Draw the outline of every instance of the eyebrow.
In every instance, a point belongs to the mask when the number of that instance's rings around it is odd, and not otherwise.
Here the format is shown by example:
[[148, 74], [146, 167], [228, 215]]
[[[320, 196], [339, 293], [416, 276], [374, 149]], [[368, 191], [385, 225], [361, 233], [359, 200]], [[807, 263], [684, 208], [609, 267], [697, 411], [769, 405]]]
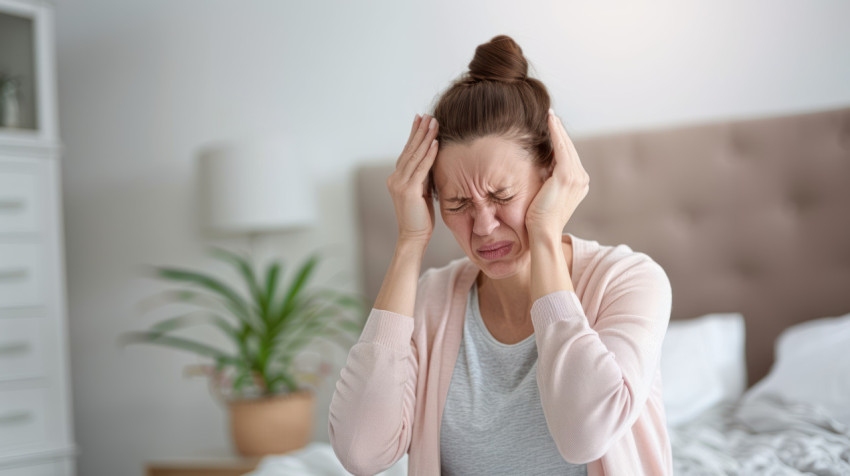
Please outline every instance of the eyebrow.
[[[454, 197], [444, 199], [448, 202], [457, 203], [464, 202], [470, 199], [456, 196]], [[494, 191], [490, 192], [489, 191], [489, 195], [494, 196], [503, 194], [509, 190], [509, 187], [504, 187]]]

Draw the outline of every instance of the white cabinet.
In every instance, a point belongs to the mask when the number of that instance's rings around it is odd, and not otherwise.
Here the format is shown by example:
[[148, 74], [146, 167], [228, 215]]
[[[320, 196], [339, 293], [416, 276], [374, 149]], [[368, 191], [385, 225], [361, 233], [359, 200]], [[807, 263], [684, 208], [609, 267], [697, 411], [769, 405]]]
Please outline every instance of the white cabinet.
[[70, 476], [74, 474], [75, 447], [72, 428], [61, 193], [61, 143], [58, 136], [55, 96], [53, 13], [50, 3], [36, 0], [0, 0], [0, 476], [53, 475]]

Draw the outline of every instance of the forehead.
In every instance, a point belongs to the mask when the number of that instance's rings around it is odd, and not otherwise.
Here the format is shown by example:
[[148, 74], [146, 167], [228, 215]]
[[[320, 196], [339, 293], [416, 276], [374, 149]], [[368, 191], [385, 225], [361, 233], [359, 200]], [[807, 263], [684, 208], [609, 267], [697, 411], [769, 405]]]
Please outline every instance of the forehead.
[[526, 151], [515, 142], [500, 136], [486, 136], [464, 144], [452, 144], [439, 150], [434, 166], [434, 181], [438, 189], [445, 187], [462, 187], [471, 182], [478, 184], [489, 185], [493, 182], [501, 182], [513, 178], [526, 177], [533, 165]]

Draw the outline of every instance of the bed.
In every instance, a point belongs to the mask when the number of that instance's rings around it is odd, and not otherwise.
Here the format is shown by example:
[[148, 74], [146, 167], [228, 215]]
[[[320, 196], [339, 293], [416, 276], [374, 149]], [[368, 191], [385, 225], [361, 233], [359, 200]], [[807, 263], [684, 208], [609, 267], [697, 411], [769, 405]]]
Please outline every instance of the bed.
[[[850, 327], [850, 107], [831, 110], [614, 133], [573, 138], [583, 164], [591, 178], [590, 191], [569, 222], [565, 231], [608, 245], [625, 244], [654, 258], [668, 273], [673, 291], [671, 321], [662, 352], [662, 374], [676, 474], [850, 474]], [[362, 251], [360, 261], [366, 294], [374, 300], [393, 252], [396, 224], [385, 182], [395, 160], [388, 159], [360, 166], [355, 175]], [[463, 255], [452, 235], [439, 220], [422, 268], [440, 266]], [[254, 475], [290, 474], [285, 465], [302, 462], [289, 455], [269, 457]], [[326, 443], [314, 443], [299, 455], [304, 459], [333, 457]], [[386, 473], [403, 475], [404, 459]]]

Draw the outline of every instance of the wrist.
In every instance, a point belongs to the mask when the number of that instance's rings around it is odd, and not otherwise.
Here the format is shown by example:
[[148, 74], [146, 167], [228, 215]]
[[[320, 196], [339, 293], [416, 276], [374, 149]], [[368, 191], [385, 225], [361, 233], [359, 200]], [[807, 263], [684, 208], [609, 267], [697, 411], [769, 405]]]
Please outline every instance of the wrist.
[[556, 238], [549, 236], [541, 236], [541, 237], [529, 240], [529, 247], [533, 262], [539, 263], [551, 260], [556, 261], [561, 261], [565, 260], [565, 256], [562, 242], [560, 237]]
[[428, 240], [408, 238], [399, 238], [396, 243], [395, 252], [395, 256], [410, 259], [418, 259], [420, 262], [424, 256], [428, 244]]
[[561, 249], [562, 238], [562, 234], [558, 231], [547, 230], [539, 228], [532, 228], [528, 227], [529, 245], [532, 249], [536, 247], [542, 249]]
[[561, 236], [550, 233], [529, 234], [529, 241], [531, 260], [531, 288], [532, 302], [543, 296], [559, 290], [573, 290]]
[[377, 309], [389, 311], [408, 316], [414, 316], [417, 289], [425, 247], [416, 241], [398, 240], [395, 247], [394, 254], [373, 307]]

